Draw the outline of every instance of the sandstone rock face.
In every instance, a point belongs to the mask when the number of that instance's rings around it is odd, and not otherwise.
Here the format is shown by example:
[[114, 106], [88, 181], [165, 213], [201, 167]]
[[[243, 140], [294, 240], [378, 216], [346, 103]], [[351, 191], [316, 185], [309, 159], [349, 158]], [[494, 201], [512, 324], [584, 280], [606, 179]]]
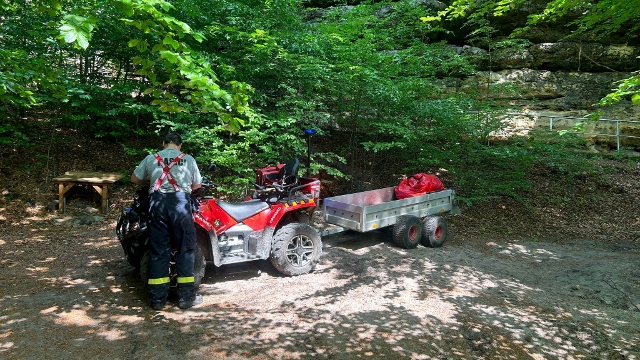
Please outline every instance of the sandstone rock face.
[[[599, 106], [599, 101], [614, 89], [620, 81], [634, 75], [634, 71], [640, 69], [638, 48], [625, 45], [586, 44], [562, 42], [536, 44], [519, 52], [500, 50], [491, 53], [484, 49], [469, 46], [451, 47], [455, 52], [466, 57], [479, 68], [484, 70], [469, 78], [462, 80], [457, 85], [462, 91], [466, 88], [476, 88], [486, 92], [500, 84], [504, 88], [511, 88], [511, 91], [489, 91], [489, 96], [500, 103], [513, 106], [515, 110], [530, 114], [525, 120], [514, 117], [506, 123], [505, 134], [513, 133], [522, 134], [532, 129], [549, 127], [551, 119], [556, 116], [581, 118], [595, 112], [602, 112], [602, 118], [622, 121], [603, 121], [588, 124], [584, 131], [591, 142], [600, 146], [618, 149], [621, 145], [640, 149], [640, 127], [640, 112], [640, 106], [634, 105], [627, 99], [606, 107]], [[557, 120], [554, 130], [566, 130], [580, 120], [576, 119]], [[609, 136], [587, 134], [609, 134]]]
[[506, 49], [500, 49], [492, 51], [467, 45], [463, 46], [449, 46], [453, 51], [462, 56], [466, 57], [481, 70], [530, 69], [556, 71], [585, 72], [630, 72], [640, 69], [640, 48], [624, 45], [606, 45], [594, 43], [583, 44], [572, 42], [560, 42], [558, 43], [539, 43], [522, 50]]
[[[456, 85], [463, 89], [471, 87], [478, 88], [482, 91], [488, 91], [489, 85], [510, 84], [514, 86], [513, 91], [490, 91], [489, 97], [499, 100], [529, 104], [531, 108], [543, 110], [567, 111], [578, 110], [594, 111], [598, 110], [609, 111], [616, 111], [612, 108], [603, 108], [598, 105], [599, 100], [611, 91], [613, 85], [620, 80], [630, 77], [633, 73], [623, 72], [590, 73], [584, 72], [572, 72], [526, 69], [527, 68], [496, 71], [482, 71], [473, 76], [461, 81]], [[633, 106], [629, 103], [622, 101], [621, 107]], [[626, 113], [627, 116], [633, 113]]]
[[[598, 105], [599, 101], [616, 87], [621, 80], [631, 77], [640, 69], [640, 47], [630, 45], [626, 42], [633, 39], [632, 34], [613, 35], [607, 39], [596, 41], [568, 40], [569, 30], [565, 25], [580, 14], [573, 14], [568, 18], [553, 24], [541, 24], [529, 29], [521, 36], [534, 44], [518, 49], [495, 49], [475, 47], [468, 45], [450, 47], [458, 54], [465, 57], [481, 71], [474, 76], [461, 80], [455, 85], [460, 90], [475, 88], [485, 92], [492, 98], [500, 103], [512, 106], [514, 110], [527, 116], [511, 116], [505, 123], [505, 129], [500, 136], [511, 134], [525, 134], [534, 129], [567, 130], [586, 116], [596, 112], [601, 113], [601, 120], [597, 123], [588, 122], [584, 130], [585, 137], [595, 144], [616, 149], [620, 146], [629, 146], [640, 150], [640, 106], [633, 105], [628, 99], [604, 108]], [[513, 18], [503, 17], [495, 19], [502, 35], [495, 37], [494, 44], [522, 24], [528, 13], [521, 8]], [[540, 12], [544, 1], [534, 0], [532, 12]], [[500, 85], [504, 90], [488, 92], [489, 85], [494, 88]]]
[[[498, 138], [505, 138], [512, 135], [529, 135], [531, 130], [571, 130], [577, 122], [585, 122], [584, 137], [593, 144], [601, 147], [617, 150], [619, 146], [640, 149], [640, 107], [627, 100], [622, 101], [613, 106], [604, 107], [598, 106], [598, 101], [611, 91], [612, 84], [629, 77], [632, 73], [615, 72], [599, 73], [571, 72], [525, 69], [512, 69], [493, 72], [485, 71], [454, 84], [449, 84], [449, 91], [463, 91], [470, 88], [476, 88], [487, 93], [489, 97], [503, 104], [513, 107], [513, 113], [505, 118], [505, 130], [493, 135]], [[514, 91], [489, 91], [488, 89], [499, 84], [514, 84]], [[602, 120], [596, 123], [586, 121], [588, 115], [600, 111]]]
[[561, 42], [559, 43], [542, 43], [533, 45], [520, 53], [509, 51], [498, 51], [494, 52], [493, 66], [498, 69], [528, 68], [555, 71], [600, 72], [620, 71], [627, 72], [639, 69], [638, 55], [639, 56], [638, 48], [624, 45], [606, 45], [594, 43], [585, 44], [569, 42]]

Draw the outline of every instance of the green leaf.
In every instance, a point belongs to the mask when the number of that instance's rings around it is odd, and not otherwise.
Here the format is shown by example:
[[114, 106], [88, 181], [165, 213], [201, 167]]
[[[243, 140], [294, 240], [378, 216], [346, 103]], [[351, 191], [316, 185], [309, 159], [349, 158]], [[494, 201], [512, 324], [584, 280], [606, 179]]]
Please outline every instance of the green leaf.
[[167, 12], [175, 7], [170, 3], [165, 1], [161, 1], [159, 2], [162, 9], [166, 12]]
[[120, 0], [116, 2], [116, 5], [120, 11], [121, 11], [127, 16], [131, 16], [135, 13], [130, 0]]
[[83, 49], [86, 49], [89, 45], [88, 37], [91, 36], [87, 33], [81, 32], [79, 32], [77, 38], [77, 42], [79, 46]]
[[420, 17], [420, 20], [423, 22], [429, 22], [440, 21], [441, 19], [440, 17], [430, 16], [426, 17]]
[[53, 8], [58, 11], [62, 9], [62, 5], [60, 1], [58, 0], [49, 0], [52, 8]]
[[201, 33], [199, 32], [195, 32], [191, 34], [195, 40], [199, 42], [201, 42], [207, 38]]
[[165, 59], [171, 63], [174, 64], [178, 62], [179, 55], [177, 53], [169, 51], [160, 51], [160, 53], [161, 57]]
[[65, 32], [64, 37], [64, 41], [67, 43], [72, 43], [76, 41], [77, 37], [78, 34], [75, 32], [75, 28], [74, 30]]
[[163, 40], [163, 44], [168, 45], [169, 45], [174, 49], [178, 49], [179, 47], [179, 42], [172, 38], [168, 36], [166, 36]]
[[631, 99], [634, 105], [640, 105], [640, 93], [636, 93], [632, 95]]
[[140, 52], [144, 52], [146, 51], [148, 47], [148, 43], [146, 41], [142, 40], [140, 40], [137, 45], [136, 47]]

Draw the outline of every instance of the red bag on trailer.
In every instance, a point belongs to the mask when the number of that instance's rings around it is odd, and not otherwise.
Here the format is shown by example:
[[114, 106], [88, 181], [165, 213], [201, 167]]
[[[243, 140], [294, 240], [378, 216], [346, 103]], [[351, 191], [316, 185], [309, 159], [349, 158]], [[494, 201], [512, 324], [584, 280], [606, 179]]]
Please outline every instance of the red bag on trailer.
[[423, 195], [427, 193], [444, 190], [445, 188], [441, 181], [434, 175], [421, 173], [417, 173], [401, 181], [399, 185], [395, 189], [395, 194], [397, 199], [401, 199]]

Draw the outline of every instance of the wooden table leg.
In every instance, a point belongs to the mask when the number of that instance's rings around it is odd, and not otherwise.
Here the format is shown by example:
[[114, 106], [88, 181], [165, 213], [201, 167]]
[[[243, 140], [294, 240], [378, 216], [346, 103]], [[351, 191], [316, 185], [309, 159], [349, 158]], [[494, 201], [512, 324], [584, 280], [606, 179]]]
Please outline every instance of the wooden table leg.
[[59, 210], [62, 210], [63, 215], [65, 213], [64, 194], [64, 183], [59, 183]]
[[75, 186], [75, 183], [59, 183], [59, 209], [61, 209], [63, 214], [67, 213], [66, 212], [66, 198], [65, 194], [74, 186]]
[[102, 205], [103, 213], [106, 214], [108, 213], [108, 185], [103, 185], [102, 188]]
[[99, 185], [101, 186], [96, 185], [92, 185], [95, 190], [101, 195], [101, 208], [103, 213], [106, 214], [108, 211], [107, 205], [108, 197], [108, 185], [104, 184]]

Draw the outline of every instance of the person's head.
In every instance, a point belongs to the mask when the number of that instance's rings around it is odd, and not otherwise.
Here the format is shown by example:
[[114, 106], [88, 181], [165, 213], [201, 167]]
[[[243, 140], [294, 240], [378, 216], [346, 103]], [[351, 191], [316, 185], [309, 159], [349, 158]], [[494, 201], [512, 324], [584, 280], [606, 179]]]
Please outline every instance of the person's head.
[[177, 148], [180, 149], [180, 148], [182, 144], [182, 139], [180, 135], [174, 132], [169, 132], [165, 137], [163, 141], [163, 147], [167, 148], [166, 147], [172, 144]]

